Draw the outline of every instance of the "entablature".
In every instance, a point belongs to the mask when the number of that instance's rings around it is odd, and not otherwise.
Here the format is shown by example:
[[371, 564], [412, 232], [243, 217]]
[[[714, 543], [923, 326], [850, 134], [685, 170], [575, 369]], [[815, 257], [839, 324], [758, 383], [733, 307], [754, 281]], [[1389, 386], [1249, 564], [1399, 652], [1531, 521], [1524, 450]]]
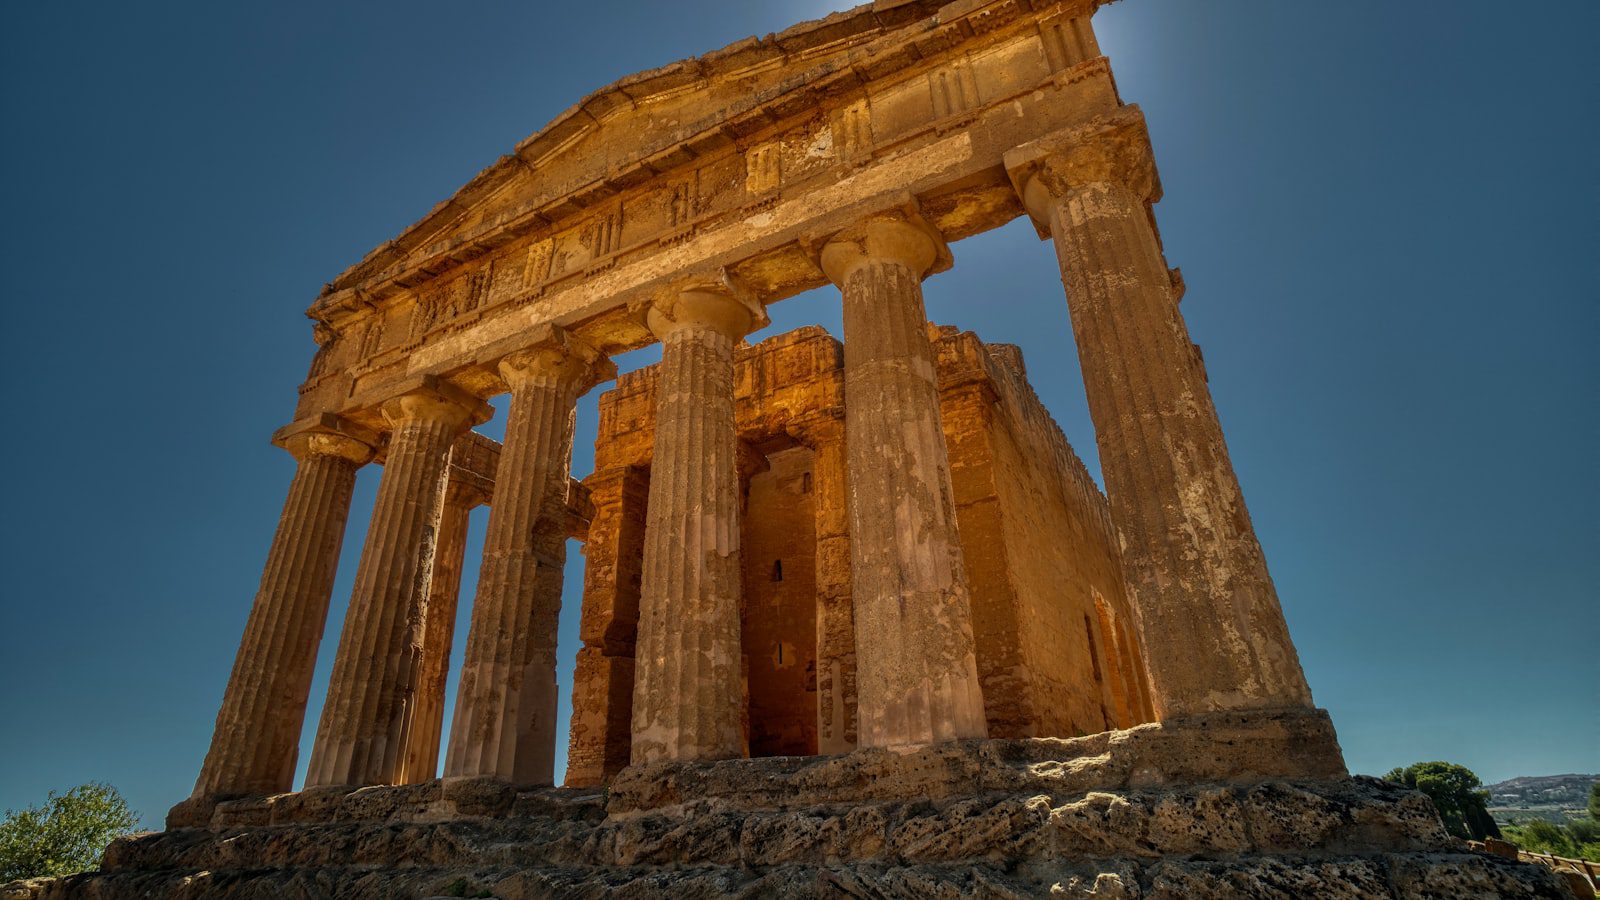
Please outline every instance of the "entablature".
[[[501, 391], [489, 350], [540, 324], [558, 324], [609, 355], [652, 342], [637, 309], [675, 282], [692, 275], [736, 279], [768, 304], [826, 283], [816, 258], [821, 240], [866, 216], [894, 210], [911, 212], [952, 241], [995, 227], [1023, 214], [1002, 159], [1014, 147], [1119, 108], [1108, 62], [1097, 51], [1084, 18], [1098, 3], [1091, 0], [965, 0], [940, 7], [914, 0], [889, 10], [858, 9], [733, 53], [755, 53], [785, 76], [707, 119], [667, 134], [671, 145], [643, 144], [634, 158], [589, 181], [552, 187], [518, 152], [522, 174], [509, 173], [494, 192], [475, 182], [423, 221], [453, 216], [447, 235], [413, 252], [369, 260], [344, 275], [311, 309], [321, 346], [302, 392], [299, 417], [330, 410], [378, 426], [364, 410], [392, 384], [428, 373], [484, 397]], [[661, 90], [668, 97], [696, 91], [707, 76], [674, 69], [677, 87]], [[834, 29], [832, 41], [810, 41], [825, 27]], [[628, 99], [636, 113], [645, 92]]]

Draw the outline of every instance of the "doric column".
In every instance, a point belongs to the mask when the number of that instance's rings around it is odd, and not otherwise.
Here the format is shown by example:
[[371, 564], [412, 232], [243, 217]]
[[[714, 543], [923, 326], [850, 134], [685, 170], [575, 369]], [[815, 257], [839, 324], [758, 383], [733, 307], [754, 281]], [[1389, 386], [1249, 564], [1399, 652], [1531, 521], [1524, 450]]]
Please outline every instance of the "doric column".
[[986, 722], [975, 660], [969, 596], [955, 518], [948, 456], [941, 421], [934, 360], [927, 337], [921, 282], [943, 253], [943, 244], [927, 227], [897, 218], [877, 218], [834, 238], [822, 251], [821, 266], [843, 293], [845, 342], [845, 386], [854, 614], [856, 635], [859, 744], [864, 747], [912, 746], [986, 735]]
[[428, 384], [385, 402], [381, 412], [392, 430], [386, 461], [343, 629], [308, 773], [307, 786], [394, 784], [401, 778], [420, 676], [420, 651], [438, 515], [444, 492], [444, 471], [452, 442], [469, 427], [490, 417], [487, 405], [446, 384], [430, 380]]
[[213, 738], [191, 800], [174, 810], [172, 826], [203, 824], [215, 800], [243, 796], [276, 794], [291, 790], [299, 741], [318, 647], [323, 632], [357, 469], [371, 458], [375, 435], [352, 436], [353, 427], [329, 416], [315, 428], [279, 435], [276, 441], [296, 458], [298, 465], [284, 505], [216, 723]]
[[421, 663], [417, 695], [402, 777], [403, 783], [423, 783], [437, 779], [446, 692], [471, 510], [485, 500], [477, 489], [448, 477], [440, 512], [425, 611]]
[[552, 784], [556, 717], [556, 643], [566, 539], [566, 502], [576, 398], [598, 382], [615, 376], [615, 369], [605, 357], [558, 329], [544, 329], [531, 346], [501, 359], [498, 367], [511, 396], [477, 590], [458, 692], [445, 770], [448, 777], [490, 777], [518, 784]]
[[1066, 291], [1112, 516], [1121, 536], [1128, 585], [1143, 623], [1142, 641], [1159, 716], [1167, 719], [1226, 709], [1308, 706], [1312, 700], [1233, 470], [1200, 360], [1179, 311], [1176, 279], [1164, 260], [1150, 208], [1159, 191], [1143, 118], [1131, 107], [1095, 124], [1020, 148], [1007, 155], [1007, 165], [1031, 215], [1054, 240]]
[[643, 565], [633, 704], [632, 759], [634, 765], [658, 761], [732, 758], [741, 754], [740, 594], [740, 505], [734, 403], [734, 345], [764, 319], [759, 304], [719, 288], [687, 290], [652, 305], [647, 312], [648, 325], [663, 344]]

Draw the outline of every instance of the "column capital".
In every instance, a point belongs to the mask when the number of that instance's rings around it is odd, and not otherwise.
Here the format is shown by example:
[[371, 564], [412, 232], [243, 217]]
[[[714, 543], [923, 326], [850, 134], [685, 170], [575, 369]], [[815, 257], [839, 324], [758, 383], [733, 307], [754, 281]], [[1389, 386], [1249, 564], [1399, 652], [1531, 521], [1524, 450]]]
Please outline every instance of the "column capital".
[[646, 324], [658, 340], [666, 340], [669, 335], [688, 328], [709, 330], [735, 341], [766, 325], [769, 320], [761, 303], [754, 295], [725, 273], [721, 279], [694, 280], [681, 283], [669, 292], [651, 299], [644, 307], [643, 312]]
[[919, 278], [950, 267], [952, 259], [948, 246], [938, 231], [918, 214], [895, 211], [876, 214], [829, 237], [821, 248], [818, 261], [825, 275], [837, 286], [842, 286], [846, 278], [861, 265], [875, 261], [896, 262], [914, 271]]
[[1161, 189], [1145, 120], [1137, 106], [1128, 106], [1108, 115], [1025, 144], [1005, 153], [1004, 162], [1011, 181], [1042, 237], [1048, 237], [1051, 204], [1075, 190], [1096, 184], [1114, 184], [1150, 203], [1160, 200]]
[[600, 383], [616, 378], [616, 367], [607, 356], [566, 329], [551, 325], [541, 325], [530, 333], [527, 346], [509, 353], [498, 361], [496, 368], [509, 387], [535, 378], [550, 377], [572, 381], [580, 394]]
[[494, 413], [487, 403], [451, 383], [434, 376], [423, 376], [420, 381], [396, 393], [381, 404], [380, 410], [386, 422], [393, 428], [407, 421], [425, 420], [442, 420], [463, 431], [490, 419]]
[[299, 461], [315, 456], [330, 456], [345, 459], [357, 465], [363, 465], [371, 460], [382, 442], [381, 435], [340, 416], [330, 413], [322, 413], [291, 423], [274, 433], [271, 443], [286, 450]]

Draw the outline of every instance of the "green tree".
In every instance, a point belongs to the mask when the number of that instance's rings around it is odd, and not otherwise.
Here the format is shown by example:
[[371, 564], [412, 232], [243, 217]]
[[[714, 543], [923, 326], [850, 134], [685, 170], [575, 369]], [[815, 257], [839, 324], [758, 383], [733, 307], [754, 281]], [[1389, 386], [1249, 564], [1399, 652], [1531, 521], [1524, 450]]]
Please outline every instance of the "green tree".
[[1428, 795], [1438, 809], [1447, 829], [1458, 837], [1475, 840], [1501, 836], [1500, 830], [1487, 810], [1488, 792], [1480, 790], [1482, 781], [1470, 769], [1452, 763], [1435, 761], [1417, 763], [1404, 768], [1396, 768], [1384, 776], [1386, 780], [1410, 787]]
[[8, 811], [0, 826], [0, 882], [37, 877], [55, 877], [86, 871], [96, 867], [105, 848], [114, 839], [130, 832], [137, 820], [119, 792], [109, 785], [91, 783], [79, 786], [59, 795], [52, 791], [44, 803], [21, 811]]
[[1589, 817], [1600, 822], [1600, 780], [1596, 780], [1591, 786], [1588, 799], [1588, 807]]

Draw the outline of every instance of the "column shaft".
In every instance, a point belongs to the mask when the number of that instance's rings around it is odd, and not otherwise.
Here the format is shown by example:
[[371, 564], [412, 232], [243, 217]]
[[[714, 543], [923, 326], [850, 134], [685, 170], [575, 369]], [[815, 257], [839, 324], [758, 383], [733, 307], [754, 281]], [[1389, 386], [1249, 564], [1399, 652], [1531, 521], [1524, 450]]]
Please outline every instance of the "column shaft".
[[392, 430], [387, 457], [342, 633], [307, 778], [307, 786], [392, 784], [400, 781], [421, 672], [420, 659], [426, 603], [440, 505], [443, 500], [443, 474], [452, 441], [468, 427], [471, 411], [454, 403], [426, 395], [408, 394], [383, 408]]
[[580, 381], [581, 372], [554, 351], [510, 359], [501, 366], [512, 393], [475, 603], [452, 726], [445, 775], [493, 777], [519, 784], [552, 784], [557, 697], [555, 677], [557, 632], [565, 555], [565, 509], [575, 401], [587, 384]]
[[829, 246], [823, 261], [844, 297], [846, 418], [860, 745], [867, 747], [906, 746], [985, 736], [986, 723], [975, 659], [969, 596], [955, 518], [950, 469], [941, 418], [933, 353], [928, 341], [920, 280], [934, 261], [933, 241], [906, 223], [873, 223], [859, 240]]
[[300, 460], [284, 506], [219, 713], [211, 745], [195, 788], [195, 797], [221, 798], [281, 793], [291, 790], [299, 742], [317, 651], [324, 628], [357, 469], [370, 455], [370, 448], [346, 437], [314, 434], [291, 440], [290, 448]]
[[652, 324], [663, 343], [642, 577], [633, 711], [632, 762], [640, 764], [663, 760], [717, 759], [741, 756], [742, 685], [740, 635], [741, 562], [739, 556], [741, 517], [734, 410], [734, 343], [751, 325], [752, 315], [731, 298], [697, 291], [663, 313], [652, 313]]
[[1206, 379], [1182, 317], [1146, 204], [1138, 194], [1119, 183], [1105, 181], [1074, 187], [1049, 205], [1049, 220], [1066, 290], [1112, 515], [1122, 538], [1128, 585], [1142, 616], [1144, 649], [1159, 716], [1165, 719], [1215, 710], [1310, 705], [1311, 698], [1231, 463]]
[[472, 492], [457, 484], [447, 484], [440, 514], [424, 618], [421, 664], [416, 702], [403, 772], [404, 783], [425, 783], [438, 777], [443, 718], [470, 516], [477, 499]]

